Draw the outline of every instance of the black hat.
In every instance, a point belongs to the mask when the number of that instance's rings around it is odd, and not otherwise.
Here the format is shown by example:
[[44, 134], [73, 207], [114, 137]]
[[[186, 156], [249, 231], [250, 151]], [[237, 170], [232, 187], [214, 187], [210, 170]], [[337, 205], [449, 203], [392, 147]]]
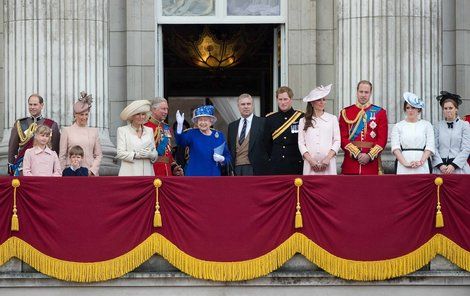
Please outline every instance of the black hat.
[[454, 101], [457, 105], [458, 106], [462, 104], [461, 96], [456, 94], [451, 93], [446, 91], [441, 91], [439, 96], [436, 97], [436, 98], [439, 102], [442, 108], [444, 102], [446, 99], [450, 99]]

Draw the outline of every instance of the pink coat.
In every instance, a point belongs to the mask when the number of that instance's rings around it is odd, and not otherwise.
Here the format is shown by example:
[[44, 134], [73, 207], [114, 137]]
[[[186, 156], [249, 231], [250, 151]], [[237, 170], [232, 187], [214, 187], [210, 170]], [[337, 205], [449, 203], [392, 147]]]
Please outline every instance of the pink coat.
[[[333, 150], [336, 154], [340, 147], [340, 133], [338, 120], [336, 116], [325, 112], [321, 117], [315, 119], [315, 128], [310, 127], [304, 132], [305, 121], [304, 117], [300, 120], [299, 125], [298, 142], [299, 150], [302, 156], [307, 152], [317, 161], [323, 160], [328, 154], [330, 150]], [[314, 172], [307, 160], [304, 160], [303, 175], [309, 175], [319, 174], [324, 175], [337, 175], [336, 162], [336, 157], [333, 157], [325, 171], [321, 172]]]
[[97, 176], [99, 172], [99, 169], [102, 157], [102, 151], [98, 132], [98, 128], [80, 127], [75, 122], [72, 126], [63, 128], [62, 131], [60, 141], [60, 151], [59, 155], [60, 163], [64, 169], [70, 165], [70, 160], [68, 156], [68, 152], [70, 148], [76, 145], [80, 146], [84, 151], [84, 157], [81, 165], [89, 169], [93, 174]]
[[26, 150], [24, 157], [23, 164], [23, 176], [51, 176], [60, 177], [62, 174], [62, 172], [57, 154], [49, 148], [47, 146], [44, 150], [37, 146]]

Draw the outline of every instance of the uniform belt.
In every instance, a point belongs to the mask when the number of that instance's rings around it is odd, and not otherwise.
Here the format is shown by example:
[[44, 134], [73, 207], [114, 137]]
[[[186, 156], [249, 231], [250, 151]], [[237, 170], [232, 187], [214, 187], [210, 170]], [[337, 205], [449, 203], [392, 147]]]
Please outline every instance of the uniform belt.
[[375, 146], [375, 143], [371, 142], [355, 141], [350, 142], [357, 147], [360, 148], [371, 148]]
[[167, 156], [160, 156], [158, 157], [156, 162], [159, 163], [167, 163], [167, 165], [170, 161], [169, 157]]

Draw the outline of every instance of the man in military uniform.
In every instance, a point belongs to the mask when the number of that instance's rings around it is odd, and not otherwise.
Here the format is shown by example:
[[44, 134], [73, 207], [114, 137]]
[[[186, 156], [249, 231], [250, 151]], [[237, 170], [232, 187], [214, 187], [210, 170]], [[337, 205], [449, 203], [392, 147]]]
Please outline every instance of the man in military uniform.
[[386, 110], [369, 102], [372, 91], [372, 83], [365, 80], [358, 82], [357, 89], [357, 103], [343, 109], [339, 117], [339, 121], [341, 137], [341, 146], [345, 153], [342, 169], [342, 174], [357, 175], [373, 175], [382, 174], [380, 155], [384, 149], [387, 142], [388, 132], [388, 124]]
[[31, 116], [19, 119], [15, 123], [12, 129], [9, 141], [8, 158], [8, 171], [10, 175], [18, 176], [22, 174], [23, 157], [27, 149], [33, 147], [34, 137], [34, 133], [39, 125], [46, 125], [52, 129], [51, 147], [59, 155], [60, 131], [58, 125], [55, 121], [42, 116], [42, 110], [44, 106], [44, 100], [39, 94], [31, 94], [28, 99], [28, 109]]
[[276, 95], [279, 111], [271, 113], [266, 116], [265, 135], [265, 145], [269, 160], [271, 174], [277, 175], [298, 174], [302, 174], [303, 160], [298, 148], [298, 126], [299, 120], [303, 117], [303, 113], [292, 108], [293, 91], [288, 86], [282, 86], [276, 91]]
[[171, 141], [173, 137], [171, 130], [168, 124], [164, 122], [168, 114], [169, 109], [168, 104], [166, 99], [158, 97], [151, 101], [151, 115], [147, 123], [143, 125], [150, 127], [154, 130], [154, 135], [155, 145], [158, 153], [158, 157], [155, 163], [153, 164], [155, 176], [169, 176], [173, 175], [182, 176], [183, 172], [182, 168], [175, 162], [171, 153], [171, 147], [172, 149]]

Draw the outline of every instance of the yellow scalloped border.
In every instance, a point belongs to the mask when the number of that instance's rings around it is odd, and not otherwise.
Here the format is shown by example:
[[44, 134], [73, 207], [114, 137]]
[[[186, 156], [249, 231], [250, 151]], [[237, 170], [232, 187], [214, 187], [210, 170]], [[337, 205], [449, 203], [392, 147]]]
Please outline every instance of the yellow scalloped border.
[[247, 280], [263, 276], [277, 269], [297, 253], [304, 255], [307, 259], [316, 264], [327, 272], [344, 279], [364, 281], [373, 280], [382, 280], [405, 275], [415, 271], [427, 264], [439, 253], [463, 269], [470, 271], [470, 252], [465, 250], [443, 235], [437, 234], [416, 250], [403, 256], [386, 260], [372, 261], [357, 261], [340, 258], [328, 252], [300, 233], [295, 233], [278, 247], [264, 255], [250, 260], [234, 262], [219, 262], [200, 260], [185, 253], [160, 234], [154, 233], [132, 250], [123, 255], [110, 260], [88, 263], [73, 262], [56, 259], [42, 253], [24, 241], [16, 237], [12, 237], [0, 246], [0, 265], [4, 265], [11, 257], [16, 257], [30, 265], [40, 272], [65, 281], [86, 282], [103, 281], [119, 277], [131, 271], [147, 260], [155, 253], [160, 254], [178, 269], [196, 278], [220, 281], [232, 281]]

